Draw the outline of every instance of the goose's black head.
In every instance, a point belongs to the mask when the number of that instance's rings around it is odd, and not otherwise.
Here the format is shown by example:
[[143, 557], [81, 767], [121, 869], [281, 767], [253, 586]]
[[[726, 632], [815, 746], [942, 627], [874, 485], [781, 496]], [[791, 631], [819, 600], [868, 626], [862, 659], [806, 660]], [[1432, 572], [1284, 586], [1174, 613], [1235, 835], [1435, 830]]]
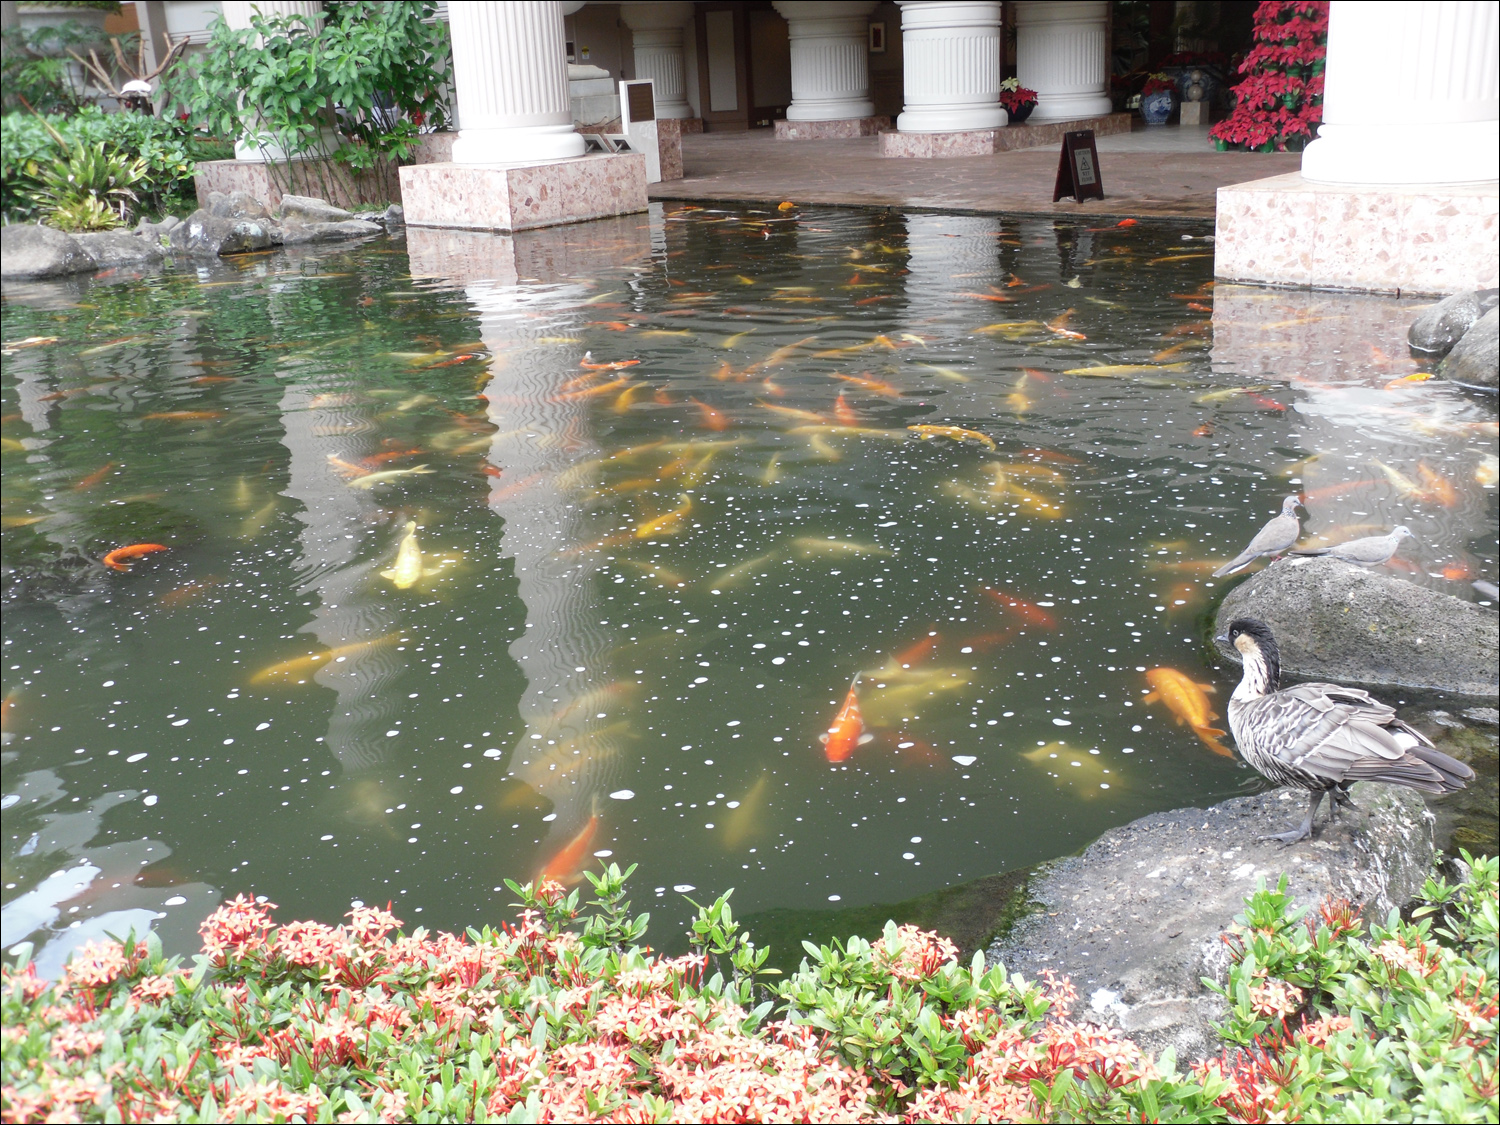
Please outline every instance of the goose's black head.
[[1246, 681], [1259, 680], [1255, 684], [1256, 694], [1274, 692], [1278, 689], [1280, 671], [1279, 650], [1271, 629], [1263, 622], [1257, 619], [1245, 617], [1234, 620], [1225, 632], [1215, 639], [1232, 646], [1242, 655]]

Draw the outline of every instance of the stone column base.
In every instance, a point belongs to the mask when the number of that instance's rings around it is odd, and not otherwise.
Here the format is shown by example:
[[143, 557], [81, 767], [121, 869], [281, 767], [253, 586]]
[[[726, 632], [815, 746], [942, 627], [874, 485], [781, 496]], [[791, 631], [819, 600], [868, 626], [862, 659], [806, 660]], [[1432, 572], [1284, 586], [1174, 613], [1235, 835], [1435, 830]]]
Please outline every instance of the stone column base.
[[1218, 188], [1214, 275], [1220, 279], [1292, 286], [1343, 289], [1399, 294], [1444, 294], [1496, 286], [1500, 259], [1500, 186], [1493, 180], [1487, 184], [1362, 187], [1309, 183], [1299, 172]]
[[[1131, 113], [1114, 113], [1097, 117], [1033, 124], [1012, 125], [999, 128], [945, 133], [921, 133], [890, 131], [880, 133], [880, 154], [884, 157], [909, 158], [935, 158], [982, 155], [1059, 143], [1065, 132], [1090, 129], [1098, 136], [1131, 132]], [[1107, 184], [1108, 166], [1106, 162], [1104, 169]]]
[[407, 226], [512, 232], [647, 210], [645, 157], [637, 152], [569, 158], [557, 161], [500, 165], [428, 164], [407, 166], [400, 169], [402, 200]]
[[858, 118], [817, 121], [794, 121], [783, 119], [774, 122], [774, 132], [776, 140], [810, 140], [839, 139], [872, 136], [890, 129], [892, 120], [887, 116], [877, 115]]

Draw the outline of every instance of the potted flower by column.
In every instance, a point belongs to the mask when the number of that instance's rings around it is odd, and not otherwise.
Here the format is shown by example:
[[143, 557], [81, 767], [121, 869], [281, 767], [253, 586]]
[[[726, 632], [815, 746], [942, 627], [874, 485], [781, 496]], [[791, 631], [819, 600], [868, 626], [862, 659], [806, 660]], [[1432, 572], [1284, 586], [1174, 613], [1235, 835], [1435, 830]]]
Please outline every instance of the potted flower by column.
[[1020, 86], [1017, 78], [1012, 77], [1002, 81], [1000, 91], [1000, 103], [1007, 113], [1009, 124], [1020, 124], [1028, 118], [1037, 105], [1038, 97], [1036, 91]]
[[1176, 102], [1176, 85], [1168, 75], [1156, 73], [1148, 76], [1141, 93], [1140, 111], [1147, 125], [1158, 125], [1165, 124], [1172, 112]]

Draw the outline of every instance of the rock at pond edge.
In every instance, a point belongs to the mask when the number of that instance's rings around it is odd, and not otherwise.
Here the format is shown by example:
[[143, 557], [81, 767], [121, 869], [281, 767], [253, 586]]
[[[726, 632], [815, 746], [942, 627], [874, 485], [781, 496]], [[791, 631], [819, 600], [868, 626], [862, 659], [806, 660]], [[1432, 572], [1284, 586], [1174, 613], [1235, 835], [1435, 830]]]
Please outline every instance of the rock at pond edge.
[[1363, 906], [1366, 919], [1381, 920], [1417, 895], [1434, 861], [1433, 818], [1418, 793], [1399, 787], [1361, 782], [1352, 793], [1361, 810], [1331, 825], [1319, 818], [1316, 837], [1288, 847], [1256, 837], [1294, 825], [1305, 812], [1306, 794], [1282, 789], [1226, 801], [1207, 810], [1192, 808], [1152, 814], [1104, 834], [1082, 854], [1041, 866], [1030, 881], [1029, 898], [1038, 908], [987, 951], [987, 960], [1033, 980], [1046, 969], [1068, 976], [1080, 995], [1076, 1012], [1085, 1019], [1117, 1027], [1153, 1054], [1171, 1045], [1182, 1063], [1219, 1056], [1224, 1047], [1213, 1026], [1227, 1015], [1223, 999], [1203, 986], [1202, 976], [1224, 983], [1230, 956], [1221, 938], [1260, 881], [1273, 889], [1283, 872], [1298, 906], [1315, 909], [1325, 897], [1343, 897]]
[[96, 267], [93, 259], [75, 237], [63, 232], [36, 224], [6, 224], [0, 230], [0, 278], [7, 280], [26, 280], [58, 277], [92, 270]]
[[1442, 377], [1463, 385], [1493, 390], [1500, 386], [1500, 308], [1493, 308], [1477, 320], [1464, 334], [1440, 365], [1438, 372]]
[[[1276, 635], [1285, 674], [1374, 686], [1417, 688], [1492, 699], [1500, 694], [1500, 616], [1468, 602], [1374, 570], [1369, 571], [1327, 557], [1282, 559], [1231, 590], [1219, 608], [1214, 632], [1221, 634], [1236, 617], [1248, 616], [1264, 621]], [[1238, 663], [1239, 653], [1223, 648], [1225, 658]]]
[[193, 256], [212, 257], [265, 249], [273, 245], [278, 241], [273, 230], [262, 220], [225, 218], [212, 215], [201, 208], [169, 231], [168, 236], [172, 250]]
[[1490, 289], [1452, 295], [1438, 302], [1424, 311], [1409, 327], [1408, 344], [1412, 350], [1437, 358], [1445, 356], [1461, 338], [1474, 322], [1499, 303], [1500, 290]]

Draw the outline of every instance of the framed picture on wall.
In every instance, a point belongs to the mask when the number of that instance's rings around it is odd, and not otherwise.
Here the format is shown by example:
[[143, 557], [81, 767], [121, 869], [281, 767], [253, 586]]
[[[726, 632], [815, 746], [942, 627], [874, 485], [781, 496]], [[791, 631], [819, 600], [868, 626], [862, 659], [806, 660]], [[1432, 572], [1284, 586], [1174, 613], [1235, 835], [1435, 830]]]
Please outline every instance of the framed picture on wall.
[[886, 23], [881, 20], [868, 24], [868, 48], [870, 53], [884, 53], [886, 49]]

